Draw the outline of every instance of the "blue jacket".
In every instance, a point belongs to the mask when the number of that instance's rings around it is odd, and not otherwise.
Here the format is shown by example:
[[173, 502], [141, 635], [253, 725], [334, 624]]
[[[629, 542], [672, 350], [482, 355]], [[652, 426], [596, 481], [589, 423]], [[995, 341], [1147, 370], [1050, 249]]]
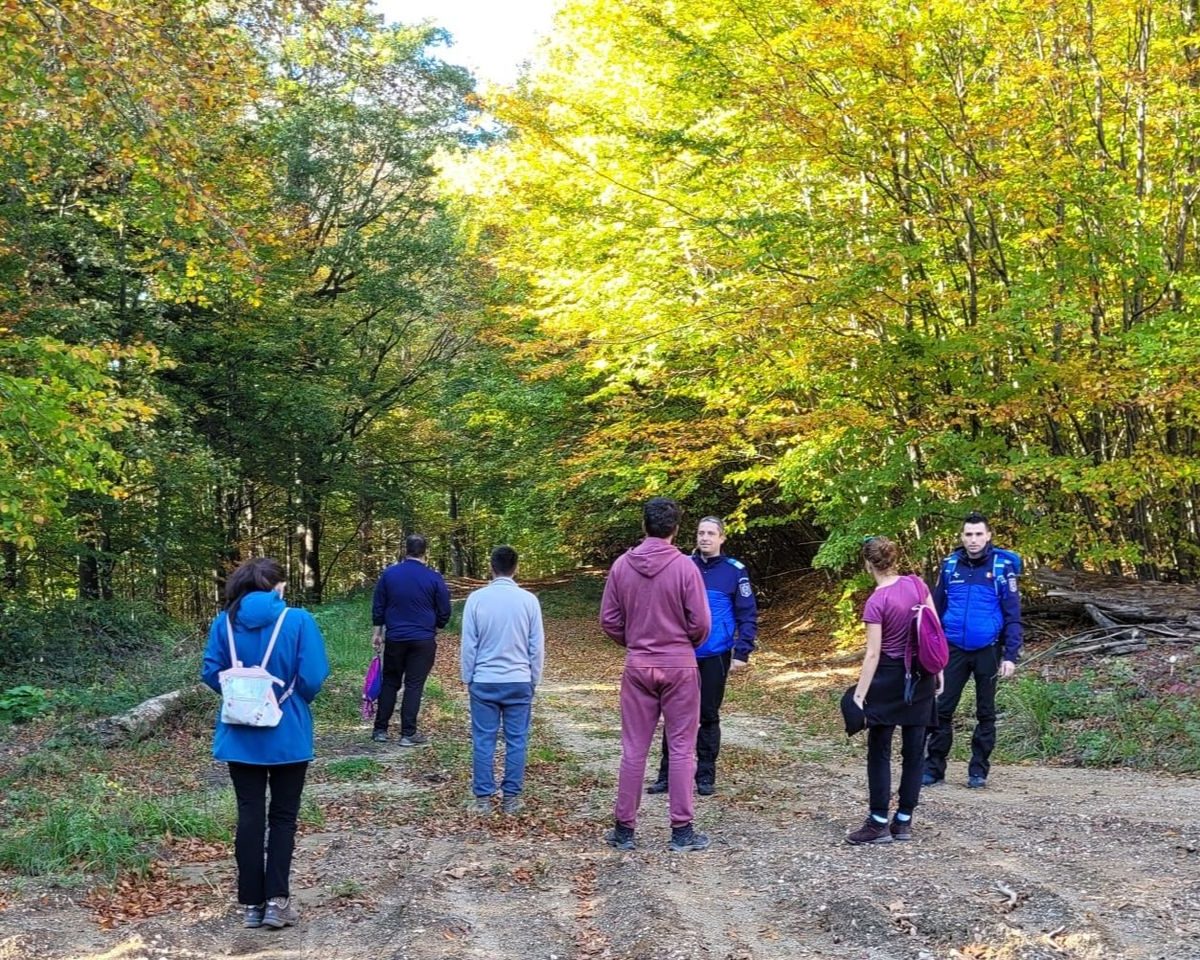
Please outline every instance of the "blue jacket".
[[712, 626], [708, 636], [696, 651], [697, 658], [716, 656], [732, 649], [734, 658], [746, 661], [754, 649], [757, 635], [757, 606], [746, 568], [737, 559], [722, 555], [707, 559], [696, 550], [691, 557], [701, 572], [712, 617]]
[[372, 609], [372, 623], [376, 626], [386, 626], [385, 637], [387, 641], [419, 640], [431, 640], [435, 638], [436, 630], [449, 622], [451, 615], [450, 596], [445, 582], [440, 574], [419, 560], [408, 558], [385, 569], [375, 587]]
[[[309, 705], [316, 696], [330, 671], [322, 635], [311, 615], [303, 609], [289, 607], [269, 662], [265, 668], [285, 684], [275, 692], [281, 697], [288, 685], [294, 683], [293, 693], [281, 704], [282, 717], [277, 727], [263, 728], [224, 724], [218, 715], [214, 732], [213, 755], [216, 760], [261, 765], [276, 765], [312, 760], [314, 755], [313, 722]], [[254, 591], [243, 596], [234, 620], [234, 637], [238, 658], [246, 666], [260, 665], [276, 620], [287, 604], [273, 591]], [[227, 614], [223, 611], [212, 623], [202, 665], [202, 682], [220, 693], [219, 672], [232, 667], [226, 626]]]
[[1003, 659], [1016, 663], [1023, 640], [1018, 583], [1023, 561], [1016, 553], [989, 545], [979, 560], [971, 560], [963, 547], [955, 550], [943, 563], [932, 595], [948, 641], [952, 645], [968, 651], [982, 649], [1002, 639], [1004, 644]]

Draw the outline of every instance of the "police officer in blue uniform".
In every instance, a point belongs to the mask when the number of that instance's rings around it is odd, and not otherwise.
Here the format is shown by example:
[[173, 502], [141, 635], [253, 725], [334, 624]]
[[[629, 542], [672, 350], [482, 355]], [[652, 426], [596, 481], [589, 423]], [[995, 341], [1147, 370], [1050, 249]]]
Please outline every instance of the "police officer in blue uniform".
[[[720, 518], [709, 516], [699, 522], [696, 539], [697, 547], [692, 556], [702, 575], [712, 616], [712, 627], [709, 635], [696, 652], [701, 691], [700, 722], [697, 737], [696, 791], [703, 796], [715, 793], [716, 763], [720, 747], [720, 708], [723, 700], [728, 672], [745, 669], [757, 638], [757, 607], [747, 570], [741, 562], [720, 552], [725, 540], [725, 525]], [[658, 779], [646, 789], [649, 794], [664, 793], [668, 791], [668, 760], [667, 743], [664, 735]]]
[[972, 755], [968, 770], [968, 786], [977, 788], [986, 786], [996, 731], [996, 689], [998, 677], [1009, 678], [1015, 669], [1023, 639], [1018, 582], [1023, 563], [1016, 553], [994, 547], [989, 523], [983, 515], [973, 512], [964, 519], [961, 534], [962, 545], [944, 560], [932, 595], [949, 643], [950, 658], [944, 672], [944, 688], [938, 699], [938, 728], [929, 732], [923, 784], [930, 787], [943, 781], [953, 736], [952, 720], [968, 677], [975, 678], [976, 724], [972, 739]]

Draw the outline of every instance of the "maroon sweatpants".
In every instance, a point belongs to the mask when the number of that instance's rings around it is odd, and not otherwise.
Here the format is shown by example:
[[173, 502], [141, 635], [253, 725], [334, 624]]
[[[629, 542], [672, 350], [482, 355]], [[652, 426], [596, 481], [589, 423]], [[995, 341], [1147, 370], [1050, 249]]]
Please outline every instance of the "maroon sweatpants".
[[622, 751], [615, 808], [615, 820], [624, 826], [635, 827], [643, 790], [647, 758], [660, 714], [663, 718], [669, 753], [669, 808], [672, 827], [690, 825], [694, 816], [694, 780], [696, 765], [695, 749], [700, 705], [697, 669], [693, 660], [692, 666], [657, 668], [625, 665], [620, 692]]

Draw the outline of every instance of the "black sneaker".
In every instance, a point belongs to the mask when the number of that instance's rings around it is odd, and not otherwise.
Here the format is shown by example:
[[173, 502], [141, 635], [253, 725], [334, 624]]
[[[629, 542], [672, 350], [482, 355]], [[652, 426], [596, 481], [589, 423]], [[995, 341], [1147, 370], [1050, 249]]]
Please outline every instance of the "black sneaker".
[[715, 783], [711, 781], [698, 781], [696, 788], [698, 794], [702, 796], [712, 796], [715, 792]]
[[987, 777], [980, 775], [969, 775], [967, 786], [970, 788], [984, 788], [987, 784]]
[[646, 793], [653, 795], [667, 793], [669, 789], [668, 781], [660, 779], [649, 785], [646, 789]]
[[244, 927], [249, 928], [257, 928], [263, 925], [266, 903], [254, 905], [244, 905]]
[[874, 844], [892, 843], [893, 837], [889, 829], [889, 825], [885, 820], [882, 824], [869, 814], [862, 825], [858, 830], [848, 833], [846, 837], [847, 842], [854, 845]]
[[693, 826], [690, 824], [684, 827], [673, 827], [668, 849], [672, 852], [699, 852], [707, 849], [710, 844], [710, 838], [705, 834], [695, 830]]
[[374, 730], [372, 733], [372, 742], [385, 743], [389, 742], [389, 736], [385, 730]]
[[922, 778], [922, 786], [927, 787], [936, 786], [944, 782], [944, 777], [938, 776], [930, 772], [925, 772]]
[[405, 735], [400, 738], [399, 743], [400, 747], [412, 747], [429, 744], [430, 740], [428, 736], [417, 731], [410, 735]]
[[605, 834], [605, 840], [608, 845], [619, 850], [632, 850], [636, 848], [636, 842], [634, 838], [634, 829], [618, 823]]
[[907, 820], [901, 820], [897, 818], [892, 819], [889, 829], [891, 836], [894, 841], [907, 841], [911, 840], [912, 832], [912, 817]]
[[290, 905], [290, 897], [286, 898], [272, 898], [267, 901], [263, 919], [263, 925], [275, 929], [281, 929], [285, 927], [294, 925], [299, 919], [297, 911]]

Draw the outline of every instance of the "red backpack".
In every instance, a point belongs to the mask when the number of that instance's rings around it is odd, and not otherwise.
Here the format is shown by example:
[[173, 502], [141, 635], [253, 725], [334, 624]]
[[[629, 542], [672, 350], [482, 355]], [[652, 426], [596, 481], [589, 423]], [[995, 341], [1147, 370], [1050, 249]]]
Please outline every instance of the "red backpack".
[[930, 675], [934, 675], [944, 669], [949, 660], [948, 643], [927, 587], [920, 577], [910, 574], [908, 579], [914, 581], [923, 599], [913, 607], [913, 615], [911, 635], [917, 654], [917, 659], [923, 671]]

